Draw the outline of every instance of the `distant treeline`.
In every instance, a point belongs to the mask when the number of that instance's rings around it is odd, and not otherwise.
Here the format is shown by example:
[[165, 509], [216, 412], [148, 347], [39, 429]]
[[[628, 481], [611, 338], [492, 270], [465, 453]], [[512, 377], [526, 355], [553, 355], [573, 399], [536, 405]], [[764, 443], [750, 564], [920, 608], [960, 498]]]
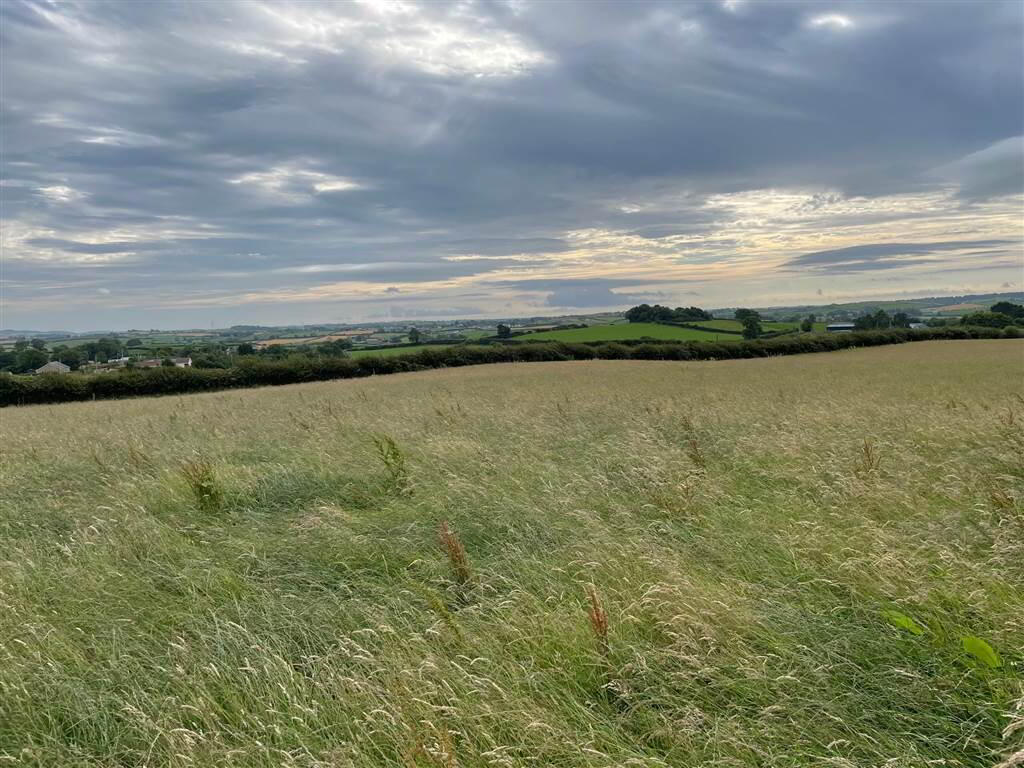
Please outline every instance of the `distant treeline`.
[[720, 343], [700, 341], [652, 341], [581, 343], [545, 342], [482, 346], [459, 345], [436, 349], [425, 349], [402, 356], [349, 358], [315, 357], [274, 361], [253, 359], [235, 367], [224, 369], [167, 368], [127, 369], [118, 372], [88, 376], [48, 374], [37, 376], [0, 375], [0, 406], [174, 394], [341, 379], [460, 366], [493, 363], [588, 360], [593, 359], [670, 360], [719, 360], [776, 356], [940, 339], [975, 339], [1016, 338], [1020, 332], [1014, 327], [1004, 329], [968, 326], [950, 326], [937, 328], [870, 331], [839, 334], [809, 334], [779, 337], [775, 339]]
[[663, 323], [708, 320], [712, 320], [714, 316], [709, 312], [697, 307], [678, 307], [673, 309], [666, 306], [642, 304], [627, 310], [624, 315], [627, 320], [632, 323]]

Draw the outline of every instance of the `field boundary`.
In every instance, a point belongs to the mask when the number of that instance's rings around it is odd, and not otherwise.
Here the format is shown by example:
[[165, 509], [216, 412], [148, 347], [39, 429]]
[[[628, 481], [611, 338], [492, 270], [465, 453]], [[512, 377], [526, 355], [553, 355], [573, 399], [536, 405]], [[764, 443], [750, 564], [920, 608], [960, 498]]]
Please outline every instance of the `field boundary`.
[[461, 345], [389, 357], [333, 358], [272, 362], [255, 361], [227, 369], [157, 368], [91, 375], [51, 374], [32, 376], [0, 375], [0, 407], [144, 396], [169, 395], [352, 378], [480, 364], [518, 362], [545, 362], [602, 359], [699, 361], [769, 357], [934, 340], [1018, 338], [1016, 328], [1011, 334], [991, 327], [949, 326], [929, 329], [897, 329], [836, 334], [810, 334], [761, 340], [722, 343], [699, 341], [639, 340], [632, 343], [614, 342], [571, 343], [554, 341], [536, 343], [481, 346]]

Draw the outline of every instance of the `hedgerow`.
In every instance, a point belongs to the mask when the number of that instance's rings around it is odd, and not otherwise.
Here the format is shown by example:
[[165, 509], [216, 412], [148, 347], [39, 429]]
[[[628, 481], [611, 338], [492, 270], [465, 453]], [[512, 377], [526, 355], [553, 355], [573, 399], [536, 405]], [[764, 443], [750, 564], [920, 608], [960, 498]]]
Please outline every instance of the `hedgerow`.
[[805, 334], [727, 343], [643, 339], [612, 342], [542, 342], [478, 346], [464, 345], [427, 349], [398, 356], [368, 356], [357, 359], [324, 357], [275, 361], [252, 360], [228, 369], [204, 369], [184, 368], [128, 369], [114, 373], [87, 375], [0, 376], [0, 406], [174, 394], [352, 378], [449, 367], [495, 363], [559, 361], [599, 359], [669, 360], [720, 360], [788, 355], [929, 340], [1015, 338], [1018, 330], [968, 326], [948, 326], [922, 329], [895, 329], [837, 334]]

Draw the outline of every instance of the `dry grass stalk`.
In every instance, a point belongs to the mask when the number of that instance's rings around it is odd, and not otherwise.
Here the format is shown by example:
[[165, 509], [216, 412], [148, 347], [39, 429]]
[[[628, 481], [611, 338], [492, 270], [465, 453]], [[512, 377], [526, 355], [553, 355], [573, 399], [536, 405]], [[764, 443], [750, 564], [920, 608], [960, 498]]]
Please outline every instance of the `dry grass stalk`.
[[448, 557], [452, 570], [454, 580], [458, 586], [465, 586], [471, 581], [472, 573], [468, 557], [464, 547], [455, 532], [450, 529], [447, 521], [442, 521], [440, 525], [440, 538], [442, 546]]
[[687, 455], [696, 467], [701, 469], [705, 469], [707, 465], [707, 460], [699, 444], [695, 438], [691, 437], [688, 441], [687, 446]]
[[589, 598], [588, 615], [591, 628], [597, 640], [601, 656], [607, 656], [610, 650], [608, 637], [609, 625], [607, 613], [603, 607], [596, 589], [594, 585], [590, 584], [585, 587]]
[[874, 443], [870, 438], [866, 438], [863, 442], [861, 449], [861, 455], [858, 464], [857, 470], [862, 473], [869, 473], [875, 471], [879, 468], [881, 459], [880, 453]]

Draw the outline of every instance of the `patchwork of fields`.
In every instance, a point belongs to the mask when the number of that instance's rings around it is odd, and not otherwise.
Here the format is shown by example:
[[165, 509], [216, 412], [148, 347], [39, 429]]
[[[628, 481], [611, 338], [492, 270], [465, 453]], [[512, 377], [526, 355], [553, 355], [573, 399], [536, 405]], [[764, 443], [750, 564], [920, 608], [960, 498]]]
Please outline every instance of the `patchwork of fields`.
[[1024, 660], [1024, 342], [971, 340], [927, 342], [814, 355], [702, 363], [611, 361], [495, 365], [222, 393], [7, 409], [0, 421], [0, 761], [29, 766], [465, 766], [642, 767], [993, 766], [1024, 747], [1021, 671]]

